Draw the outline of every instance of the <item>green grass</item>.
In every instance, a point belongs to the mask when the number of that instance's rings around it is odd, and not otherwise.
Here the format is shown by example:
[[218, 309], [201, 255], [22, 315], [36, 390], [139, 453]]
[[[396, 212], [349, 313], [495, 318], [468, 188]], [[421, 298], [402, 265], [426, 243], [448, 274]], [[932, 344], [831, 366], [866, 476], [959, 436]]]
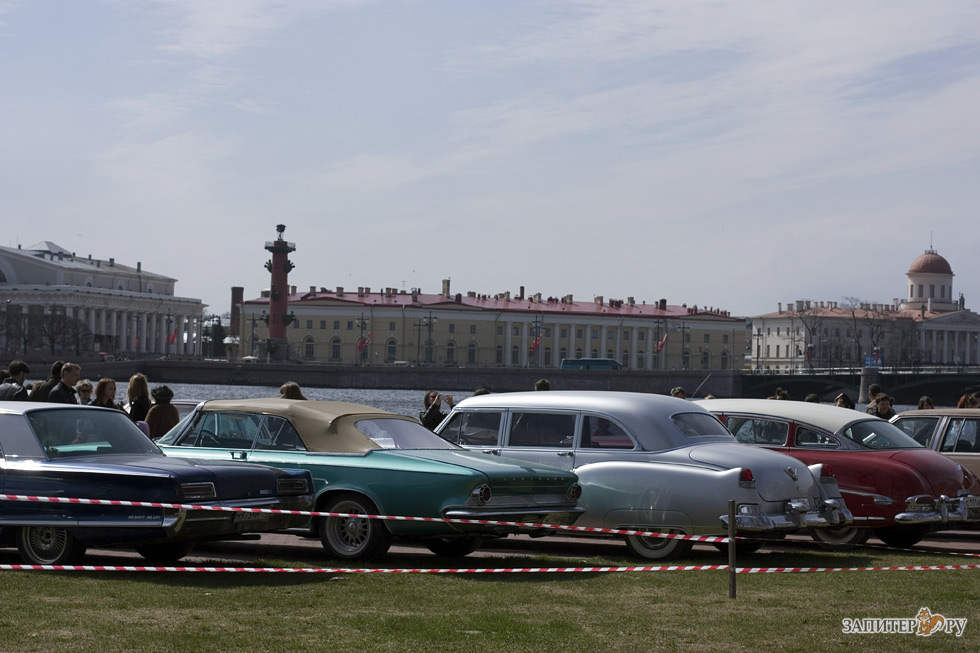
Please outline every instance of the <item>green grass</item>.
[[[738, 575], [737, 599], [729, 599], [727, 571], [448, 575], [422, 574], [274, 574], [79, 572], [0, 572], [0, 651], [536, 651], [743, 651], [776, 650], [836, 651], [848, 646], [865, 651], [980, 650], [980, 570], [954, 571], [876, 571]], [[867, 550], [839, 554], [805, 549], [742, 556], [740, 566], [848, 567], [975, 564], [979, 558]], [[913, 618], [922, 606], [950, 618], [969, 618], [964, 636], [846, 635], [841, 632], [842, 618]], [[589, 566], [636, 564], [635, 560], [604, 558], [572, 560], [540, 556], [467, 560], [469, 567]], [[725, 556], [698, 548], [677, 563], [698, 565], [721, 564]], [[287, 566], [283, 562], [266, 560], [248, 566]]]

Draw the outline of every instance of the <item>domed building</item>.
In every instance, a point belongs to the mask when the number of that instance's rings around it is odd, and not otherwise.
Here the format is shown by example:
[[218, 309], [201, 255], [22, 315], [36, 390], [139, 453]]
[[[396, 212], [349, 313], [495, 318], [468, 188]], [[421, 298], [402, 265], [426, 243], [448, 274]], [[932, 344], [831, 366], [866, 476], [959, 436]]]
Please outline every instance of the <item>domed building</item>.
[[755, 369], [786, 373], [807, 368], [827, 368], [864, 366], [913, 367], [924, 365], [980, 365], [980, 316], [966, 308], [963, 296], [954, 296], [952, 267], [946, 259], [930, 247], [913, 261], [907, 272], [906, 297], [887, 303], [842, 303], [831, 301], [796, 300], [779, 305], [779, 311], [752, 318], [753, 354], [751, 364]]
[[908, 294], [901, 308], [931, 312], [948, 312], [958, 310], [962, 307], [954, 300], [953, 289], [953, 273], [950, 265], [946, 259], [930, 248], [914, 260], [907, 273], [908, 283]]

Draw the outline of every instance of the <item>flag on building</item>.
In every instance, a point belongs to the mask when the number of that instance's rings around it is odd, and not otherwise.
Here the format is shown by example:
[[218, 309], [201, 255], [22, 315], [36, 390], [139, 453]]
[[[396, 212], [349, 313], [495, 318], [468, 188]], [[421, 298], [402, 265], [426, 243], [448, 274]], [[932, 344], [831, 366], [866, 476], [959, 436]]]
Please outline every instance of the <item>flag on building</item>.
[[665, 346], [667, 339], [667, 335], [669, 335], [665, 332], [663, 337], [656, 347], [655, 353], [660, 353]]

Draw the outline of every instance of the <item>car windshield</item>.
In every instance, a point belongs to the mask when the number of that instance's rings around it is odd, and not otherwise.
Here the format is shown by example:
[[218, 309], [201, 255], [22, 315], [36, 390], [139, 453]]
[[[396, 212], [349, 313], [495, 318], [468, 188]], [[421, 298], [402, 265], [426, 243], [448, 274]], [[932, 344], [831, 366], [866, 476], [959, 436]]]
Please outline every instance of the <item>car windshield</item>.
[[186, 424], [191, 418], [194, 412], [190, 412], [180, 417], [179, 422], [163, 435], [156, 440], [159, 444], [172, 445], [179, 433], [183, 431]]
[[368, 418], [355, 421], [355, 427], [379, 446], [386, 449], [454, 449], [460, 448], [449, 442], [417, 423], [401, 419], [379, 418]]
[[35, 435], [49, 458], [86, 455], [129, 454], [163, 454], [155, 445], [122, 411], [80, 407], [75, 409], [42, 410], [30, 411], [27, 416]]
[[902, 449], [923, 448], [923, 446], [891, 423], [878, 419], [868, 419], [852, 423], [842, 430], [842, 434], [849, 439], [869, 449]]

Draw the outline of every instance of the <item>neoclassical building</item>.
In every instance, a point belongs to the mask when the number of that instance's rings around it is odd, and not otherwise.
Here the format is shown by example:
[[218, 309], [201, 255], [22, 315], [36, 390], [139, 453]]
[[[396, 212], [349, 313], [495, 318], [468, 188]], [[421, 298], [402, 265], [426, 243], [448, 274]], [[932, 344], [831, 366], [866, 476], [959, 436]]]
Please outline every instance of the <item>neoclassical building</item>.
[[157, 355], [196, 355], [200, 353], [200, 338], [204, 304], [198, 299], [175, 297], [175, 279], [143, 270], [140, 262], [133, 268], [119, 263], [113, 258], [105, 260], [79, 256], [51, 242], [41, 242], [28, 249], [0, 247], [0, 348], [3, 352], [27, 354], [33, 350], [56, 354], [100, 354], [130, 357]]
[[756, 370], [786, 372], [809, 368], [857, 367], [870, 365], [912, 367], [922, 365], [964, 366], [980, 364], [980, 316], [966, 308], [963, 296], [954, 294], [952, 268], [946, 259], [930, 248], [912, 262], [907, 272], [906, 297], [886, 304], [799, 300], [779, 305], [777, 312], [751, 317], [753, 354], [746, 363]]
[[[360, 287], [355, 290], [310, 287], [308, 293], [289, 287], [287, 336], [293, 359], [326, 363], [376, 365], [413, 365], [558, 368], [563, 358], [612, 358], [631, 370], [700, 369], [741, 369], [746, 341], [745, 320], [718, 309], [668, 305], [665, 299], [652, 304], [598, 297], [579, 303], [570, 295], [559, 297], [525, 296], [525, 292], [485, 295], [474, 292], [451, 294], [449, 280], [443, 280], [441, 293]], [[263, 344], [268, 337], [269, 291], [257, 298], [235, 304], [231, 312], [241, 338], [241, 355], [263, 356]]]

